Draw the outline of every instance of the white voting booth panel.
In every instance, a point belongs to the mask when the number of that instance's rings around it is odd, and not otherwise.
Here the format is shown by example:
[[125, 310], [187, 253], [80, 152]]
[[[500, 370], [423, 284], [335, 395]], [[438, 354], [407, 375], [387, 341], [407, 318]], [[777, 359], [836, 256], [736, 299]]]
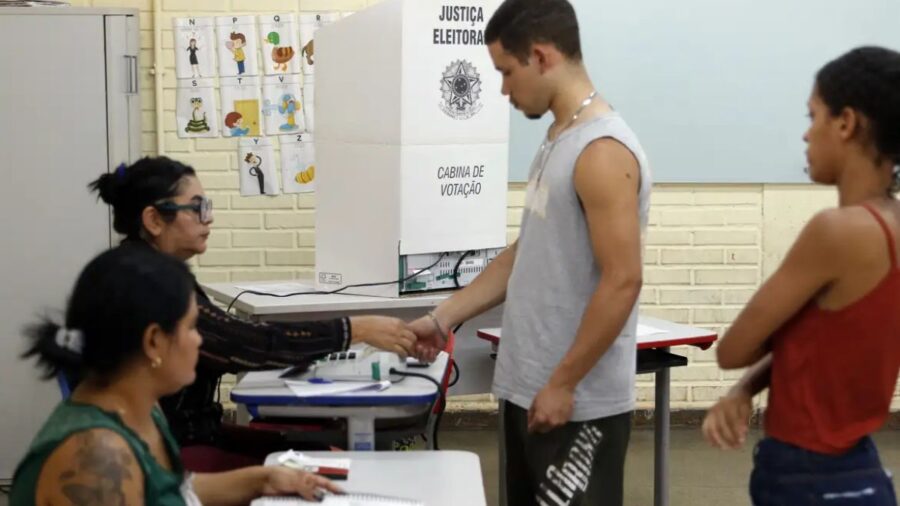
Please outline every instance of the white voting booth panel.
[[[316, 133], [318, 139], [367, 144], [477, 144], [507, 143], [509, 138], [509, 101], [501, 93], [501, 75], [495, 70], [483, 40], [483, 30], [500, 1], [474, 0], [463, 2], [449, 2], [433, 0], [387, 0], [316, 31], [316, 78], [315, 105], [317, 113]], [[449, 8], [451, 18], [477, 19], [481, 21], [443, 21]]]
[[401, 147], [400, 188], [401, 228], [400, 255], [408, 255], [444, 251], [467, 250], [506, 245], [506, 204], [508, 147], [506, 143], [466, 145], [427, 145], [405, 146]]
[[[506, 197], [508, 174], [509, 110], [507, 100], [500, 94], [501, 82], [484, 44], [483, 31], [498, 1], [478, 0], [452, 4], [429, 0], [388, 0], [316, 32], [317, 189], [316, 278], [318, 289], [333, 290], [344, 286], [397, 280], [408, 256], [449, 253], [458, 255], [466, 251], [494, 250], [506, 246]], [[347, 289], [347, 293], [393, 297], [400, 295], [400, 285], [395, 284]]]
[[[501, 247], [506, 245], [506, 144], [465, 146], [461, 145], [401, 146], [344, 144], [316, 140], [317, 154], [321, 167], [340, 167], [340, 171], [322, 170], [317, 175], [317, 285], [319, 289], [333, 289], [344, 285], [389, 281], [399, 278], [398, 262], [401, 256], [436, 252], [473, 250]], [[446, 195], [450, 184], [468, 188], [459, 183], [445, 182], [437, 177], [441, 159], [459, 158], [464, 151], [466, 160], [472, 161], [472, 170], [492, 172], [492, 176], [467, 179], [465, 185], [477, 184], [478, 193]], [[350, 289], [349, 293], [394, 297], [399, 295], [397, 284]]]

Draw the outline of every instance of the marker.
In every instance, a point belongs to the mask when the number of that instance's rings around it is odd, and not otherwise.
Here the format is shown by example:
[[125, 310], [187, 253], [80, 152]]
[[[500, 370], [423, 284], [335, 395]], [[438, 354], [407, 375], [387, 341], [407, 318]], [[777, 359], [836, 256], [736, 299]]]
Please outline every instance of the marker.
[[323, 378], [313, 377], [308, 380], [309, 383], [314, 384], [331, 384], [332, 382], [333, 381]]

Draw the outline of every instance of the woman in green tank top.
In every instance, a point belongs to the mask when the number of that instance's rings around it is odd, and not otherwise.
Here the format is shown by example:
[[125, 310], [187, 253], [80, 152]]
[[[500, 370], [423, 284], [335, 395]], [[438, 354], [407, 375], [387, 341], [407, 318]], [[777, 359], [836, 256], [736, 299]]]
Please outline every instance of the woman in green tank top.
[[88, 505], [125, 504], [182, 505], [246, 504], [258, 496], [298, 494], [308, 499], [320, 499], [325, 491], [340, 492], [333, 484], [319, 476], [285, 468], [255, 466], [224, 473], [187, 475], [180, 461], [179, 450], [158, 407], [159, 398], [179, 390], [193, 381], [201, 338], [196, 329], [197, 309], [192, 278], [184, 262], [145, 247], [122, 246], [100, 254], [81, 272], [69, 301], [64, 327], [45, 321], [27, 330], [32, 343], [25, 356], [35, 356], [48, 379], [60, 374], [76, 374], [83, 379], [67, 401], [60, 403], [43, 426], [15, 472], [11, 496], [12, 506], [42, 504]]

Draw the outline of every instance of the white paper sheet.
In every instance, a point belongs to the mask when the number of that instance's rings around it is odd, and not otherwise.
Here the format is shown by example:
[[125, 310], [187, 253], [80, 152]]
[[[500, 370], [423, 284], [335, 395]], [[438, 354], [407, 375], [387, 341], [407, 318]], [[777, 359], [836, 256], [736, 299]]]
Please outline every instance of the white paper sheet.
[[263, 98], [262, 111], [265, 123], [265, 130], [269, 135], [280, 134], [299, 133], [305, 130], [304, 106], [302, 98], [302, 91], [299, 75], [288, 75], [267, 76], [263, 77]]
[[176, 122], [178, 136], [182, 138], [207, 137], [217, 137], [219, 133], [219, 122], [217, 112], [213, 79], [181, 79], [177, 80], [176, 109]]
[[326, 495], [322, 502], [309, 502], [297, 497], [267, 497], [254, 500], [250, 506], [282, 506], [315, 504], [321, 506], [425, 506], [421, 501], [363, 494], [358, 494], [357, 493], [342, 495]]
[[173, 31], [175, 50], [176, 78], [195, 78], [214, 77], [216, 73], [216, 53], [214, 19], [210, 17], [198, 17], [194, 18], [173, 18]]
[[279, 136], [281, 151], [282, 185], [284, 193], [306, 193], [315, 191], [315, 148], [312, 134], [289, 135]]
[[279, 194], [280, 183], [278, 179], [273, 146], [270, 138], [242, 138], [240, 144], [239, 157], [240, 187], [242, 196], [273, 195]]
[[636, 333], [637, 337], [641, 337], [660, 334], [664, 334], [668, 333], [668, 331], [647, 325], [638, 323]]
[[259, 74], [258, 49], [258, 39], [255, 16], [222, 16], [216, 18], [219, 65], [219, 75], [223, 77], [228, 76], [251, 76]]
[[262, 49], [262, 63], [265, 75], [286, 74], [296, 74], [300, 72], [298, 39], [299, 35], [294, 13], [283, 13], [282, 14], [262, 15], [258, 16]]
[[261, 112], [260, 77], [249, 76], [251, 77], [221, 77], [220, 82], [222, 109], [223, 135], [227, 137], [255, 137], [263, 134]]
[[301, 397], [345, 394], [368, 390], [375, 391], [381, 391], [390, 387], [391, 382], [387, 380], [378, 382], [379, 381], [360, 382], [362, 381], [337, 381], [330, 383], [321, 384], [317, 383], [311, 383], [307, 381], [285, 380], [285, 384], [296, 396]]

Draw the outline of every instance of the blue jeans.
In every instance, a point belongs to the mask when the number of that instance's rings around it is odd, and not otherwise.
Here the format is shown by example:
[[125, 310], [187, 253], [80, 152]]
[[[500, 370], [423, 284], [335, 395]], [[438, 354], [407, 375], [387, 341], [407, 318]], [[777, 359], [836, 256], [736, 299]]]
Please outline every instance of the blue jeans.
[[750, 492], [753, 506], [801, 506], [812, 505], [835, 506], [897, 506], [891, 475], [881, 465], [877, 450], [871, 438], [866, 436], [856, 446], [844, 454], [836, 456], [810, 451], [769, 438], [761, 440], [754, 450], [754, 467], [750, 481]]

